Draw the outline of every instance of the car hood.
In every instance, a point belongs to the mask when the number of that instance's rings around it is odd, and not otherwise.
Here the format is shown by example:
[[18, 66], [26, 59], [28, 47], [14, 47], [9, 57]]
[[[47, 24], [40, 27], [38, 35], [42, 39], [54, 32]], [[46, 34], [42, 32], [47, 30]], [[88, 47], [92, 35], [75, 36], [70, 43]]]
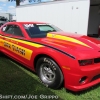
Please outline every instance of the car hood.
[[80, 57], [89, 56], [89, 58], [92, 52], [92, 55], [94, 51], [95, 53], [94, 57], [96, 54], [97, 56], [100, 51], [100, 41], [96, 39], [86, 36], [75, 34], [63, 32], [50, 32], [52, 33], [48, 33], [46, 38], [41, 38], [35, 39], [35, 41], [45, 45], [53, 47], [68, 53], [73, 55], [76, 56]]

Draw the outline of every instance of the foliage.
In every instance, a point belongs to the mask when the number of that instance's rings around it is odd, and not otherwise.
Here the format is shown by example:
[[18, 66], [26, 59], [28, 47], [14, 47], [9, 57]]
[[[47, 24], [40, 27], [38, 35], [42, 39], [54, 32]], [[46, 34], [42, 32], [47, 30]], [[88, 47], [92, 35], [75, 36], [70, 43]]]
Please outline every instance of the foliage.
[[[20, 4], [20, 2], [25, 2], [26, 0], [7, 0], [11, 2], [14, 1], [16, 2], [16, 6], [19, 6]], [[28, 0], [30, 3], [33, 2], [41, 2], [41, 0]]]

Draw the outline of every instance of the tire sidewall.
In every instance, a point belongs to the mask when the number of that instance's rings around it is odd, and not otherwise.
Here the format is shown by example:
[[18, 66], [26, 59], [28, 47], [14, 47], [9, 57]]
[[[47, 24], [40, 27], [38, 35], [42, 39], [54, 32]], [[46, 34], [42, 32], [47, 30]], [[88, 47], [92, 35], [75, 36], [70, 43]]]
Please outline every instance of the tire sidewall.
[[[36, 67], [36, 71], [42, 83], [47, 87], [49, 87], [55, 89], [59, 88], [61, 85], [63, 80], [63, 76], [61, 71], [59, 67], [55, 62], [55, 61], [50, 58], [47, 57], [44, 57], [40, 58], [37, 62]], [[50, 81], [45, 82], [42, 80], [40, 70], [40, 66], [44, 63], [48, 63], [50, 66], [55, 72], [55, 78], [53, 82], [48, 82]]]

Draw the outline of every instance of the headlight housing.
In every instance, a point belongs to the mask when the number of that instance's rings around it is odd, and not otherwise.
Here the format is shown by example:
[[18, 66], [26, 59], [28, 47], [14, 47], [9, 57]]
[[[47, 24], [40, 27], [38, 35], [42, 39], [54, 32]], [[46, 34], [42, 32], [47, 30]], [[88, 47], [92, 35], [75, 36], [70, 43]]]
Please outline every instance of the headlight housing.
[[80, 60], [78, 61], [80, 66], [84, 66], [93, 64], [94, 62], [94, 60], [92, 59], [87, 59], [85, 60]]

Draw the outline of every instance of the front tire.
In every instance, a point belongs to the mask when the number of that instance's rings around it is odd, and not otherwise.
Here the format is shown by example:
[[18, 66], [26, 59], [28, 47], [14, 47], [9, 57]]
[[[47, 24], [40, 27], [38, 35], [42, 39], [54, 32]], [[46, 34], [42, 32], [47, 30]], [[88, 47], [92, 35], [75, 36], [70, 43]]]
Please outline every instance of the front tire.
[[60, 68], [59, 67], [56, 62], [52, 59], [48, 57], [43, 57], [39, 58], [36, 64], [36, 71], [40, 79], [45, 86], [50, 88], [57, 89], [62, 85], [63, 81], [63, 75]]

